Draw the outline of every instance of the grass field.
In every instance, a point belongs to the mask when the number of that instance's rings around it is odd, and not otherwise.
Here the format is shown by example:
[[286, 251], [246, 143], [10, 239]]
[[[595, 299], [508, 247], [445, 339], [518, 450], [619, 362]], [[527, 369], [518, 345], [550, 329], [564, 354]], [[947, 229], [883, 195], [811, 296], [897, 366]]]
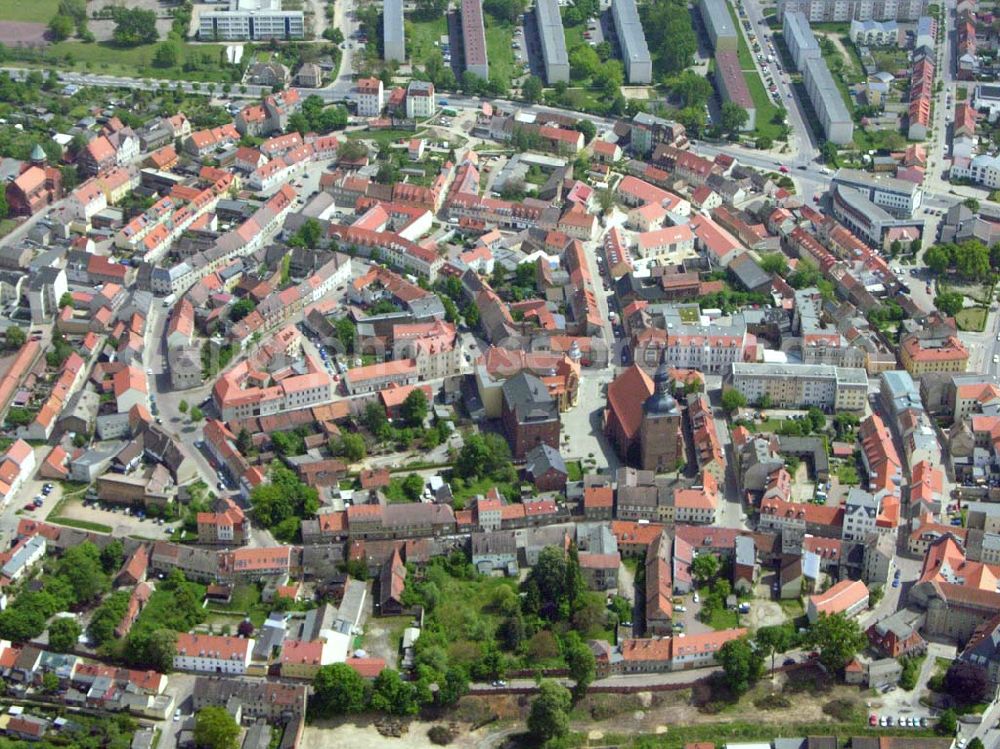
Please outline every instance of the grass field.
[[968, 331], [980, 332], [984, 330], [988, 314], [988, 309], [984, 307], [971, 307], [963, 309], [955, 315], [959, 330]]
[[851, 463], [844, 463], [838, 467], [836, 473], [840, 484], [845, 485], [852, 486], [860, 484], [860, 480], [856, 466]]
[[[212, 82], [230, 82], [230, 69], [214, 66], [188, 71], [183, 70], [180, 66], [169, 68], [152, 68], [151, 64], [156, 48], [155, 44], [138, 46], [133, 48], [121, 48], [105, 43], [87, 44], [76, 41], [64, 41], [47, 47], [45, 54], [45, 60], [54, 60], [64, 67], [114, 75], [175, 80], [179, 79]], [[184, 53], [186, 60], [196, 56], [214, 61], [219, 59], [221, 52], [225, 49], [224, 45], [207, 44], [199, 45], [184, 44]]]
[[519, 75], [521, 69], [516, 66], [511, 45], [513, 33], [510, 25], [502, 25], [490, 16], [486, 25], [486, 39], [490, 76], [511, 82]]
[[728, 9], [738, 36], [738, 59], [742, 70], [747, 71], [754, 70], [754, 63], [752, 54], [746, 40], [745, 34], [735, 10], [731, 4], [727, 3]]
[[769, 137], [777, 140], [781, 134], [781, 126], [773, 123], [772, 119], [778, 110], [769, 96], [759, 75], [755, 72], [743, 72], [750, 93], [755, 105], [756, 115], [756, 127], [755, 132], [758, 137]]
[[0, 237], [6, 236], [8, 234], [18, 225], [18, 220], [8, 218], [0, 220]]
[[35, 22], [47, 24], [55, 13], [59, 4], [58, 0], [0, 0], [0, 20], [24, 22]]
[[423, 61], [430, 52], [437, 48], [434, 43], [448, 33], [447, 19], [443, 16], [430, 21], [415, 21], [407, 20], [405, 25], [410, 57], [416, 61]]
[[99, 533], [110, 534], [113, 529], [109, 526], [103, 524], [87, 521], [79, 520], [68, 518], [53, 518], [49, 517], [46, 522], [51, 522], [56, 524]]

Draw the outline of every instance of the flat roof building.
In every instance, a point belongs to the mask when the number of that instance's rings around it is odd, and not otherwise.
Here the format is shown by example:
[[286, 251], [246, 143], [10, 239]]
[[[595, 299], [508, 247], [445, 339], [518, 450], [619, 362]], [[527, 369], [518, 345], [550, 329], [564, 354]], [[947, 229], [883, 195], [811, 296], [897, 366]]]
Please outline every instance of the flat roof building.
[[927, 14], [929, 0], [778, 0], [776, 7], [778, 20], [783, 20], [785, 14], [796, 11], [803, 12], [811, 23], [831, 22], [848, 23], [853, 20], [863, 21], [876, 20], [916, 21], [920, 16]]
[[922, 191], [919, 185], [909, 181], [887, 176], [872, 174], [858, 169], [840, 168], [833, 177], [833, 183], [857, 189], [863, 192], [876, 205], [898, 218], [909, 218], [920, 206], [922, 199]]
[[741, 130], [748, 131], [755, 129], [755, 107], [739, 62], [737, 52], [730, 50], [721, 50], [716, 53], [715, 79], [722, 102], [731, 102], [739, 106], [747, 112], [748, 118]]
[[714, 51], [729, 50], [736, 52], [738, 48], [738, 42], [737, 31], [734, 25], [726, 0], [699, 0], [699, 8], [703, 22], [707, 31]]
[[388, 61], [392, 60], [402, 63], [406, 61], [405, 46], [404, 15], [403, 0], [384, 0], [383, 9], [383, 25], [384, 59]]
[[652, 79], [652, 62], [636, 5], [635, 0], [612, 0], [612, 14], [622, 53], [627, 82], [633, 84], [649, 84]]
[[489, 79], [489, 69], [483, 15], [482, 0], [461, 0], [461, 22], [465, 63], [465, 69], [485, 80]]
[[221, 40], [298, 39], [304, 37], [304, 15], [302, 10], [282, 10], [281, 0], [229, 0], [227, 10], [210, 11], [199, 13], [199, 39], [203, 41]]
[[546, 81], [550, 85], [560, 81], [569, 82], [569, 68], [568, 55], [565, 42], [565, 35], [559, 7], [557, 0], [537, 0], [535, 10], [536, 20], [544, 58]]
[[809, 26], [808, 18], [800, 11], [786, 13], [783, 22], [783, 31], [785, 42], [797, 68], [801, 70], [803, 64], [806, 59], [821, 59], [821, 52], [818, 43]]
[[820, 58], [803, 58], [802, 73], [807, 93], [822, 127], [826, 139], [838, 145], [845, 145], [853, 140], [853, 121], [839, 89], [834, 81], [824, 60]]

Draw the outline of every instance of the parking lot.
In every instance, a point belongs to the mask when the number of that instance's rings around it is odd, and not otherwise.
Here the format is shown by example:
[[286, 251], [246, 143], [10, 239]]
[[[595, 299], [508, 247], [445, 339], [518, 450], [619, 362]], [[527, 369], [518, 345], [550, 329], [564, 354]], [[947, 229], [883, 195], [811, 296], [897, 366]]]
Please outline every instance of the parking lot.
[[127, 508], [91, 503], [85, 504], [81, 498], [75, 498], [66, 502], [61, 508], [60, 517], [68, 519], [100, 524], [112, 528], [114, 536], [140, 536], [144, 538], [161, 539], [169, 538], [171, 532], [178, 522], [160, 522], [151, 518], [143, 518], [131, 513]]

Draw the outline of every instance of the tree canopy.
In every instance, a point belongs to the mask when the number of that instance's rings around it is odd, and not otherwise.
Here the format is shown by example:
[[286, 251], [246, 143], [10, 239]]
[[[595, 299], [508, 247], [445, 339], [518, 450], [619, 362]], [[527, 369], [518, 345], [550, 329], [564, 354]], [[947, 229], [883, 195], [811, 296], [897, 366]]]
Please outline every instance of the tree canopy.
[[240, 727], [225, 708], [211, 706], [200, 709], [195, 717], [194, 740], [197, 746], [209, 749], [238, 749], [239, 743]]
[[571, 705], [572, 697], [570, 693], [566, 688], [555, 682], [544, 679], [539, 685], [539, 692], [532, 702], [527, 721], [527, 727], [529, 732], [538, 745], [543, 745], [551, 740], [561, 738], [567, 735], [569, 730], [569, 709]]
[[856, 621], [847, 617], [842, 613], [831, 615], [821, 613], [818, 619], [812, 626], [808, 634], [808, 640], [819, 649], [821, 663], [831, 672], [840, 672], [867, 644], [867, 639]]
[[762, 652], [753, 646], [749, 639], [744, 637], [726, 642], [716, 653], [716, 659], [722, 667], [729, 687], [735, 694], [743, 694], [760, 679], [764, 672], [764, 661]]
[[344, 663], [337, 663], [323, 666], [318, 670], [313, 683], [313, 693], [309, 707], [314, 717], [327, 718], [360, 712], [367, 708], [369, 701], [369, 686], [356, 670]]

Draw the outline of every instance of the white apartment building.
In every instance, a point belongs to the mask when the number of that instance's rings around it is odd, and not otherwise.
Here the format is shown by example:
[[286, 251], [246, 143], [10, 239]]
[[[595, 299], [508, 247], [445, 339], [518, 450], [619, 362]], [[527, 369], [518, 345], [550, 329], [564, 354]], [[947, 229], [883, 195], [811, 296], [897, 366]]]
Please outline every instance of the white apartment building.
[[737, 362], [731, 364], [726, 379], [726, 384], [742, 393], [749, 403], [759, 402], [765, 395], [774, 406], [798, 408], [816, 407], [840, 411], [863, 411], [867, 399], [868, 379], [864, 369], [821, 365], [750, 363]]
[[908, 181], [886, 176], [875, 176], [870, 173], [859, 170], [842, 168], [834, 175], [833, 183], [857, 189], [867, 196], [868, 200], [897, 218], [909, 218], [920, 207], [922, 200], [922, 191], [918, 185]]
[[302, 10], [282, 10], [281, 0], [229, 0], [228, 10], [202, 12], [199, 17], [199, 38], [203, 41], [218, 40], [222, 41], [248, 39], [252, 40], [269, 39], [295, 39], [304, 37], [304, 15]]
[[406, 96], [406, 116], [410, 119], [424, 119], [433, 116], [436, 110], [436, 99], [434, 86], [431, 82], [417, 81], [412, 81], [408, 84]]
[[852, 487], [846, 499], [843, 526], [843, 541], [863, 541], [871, 534], [876, 533], [876, 522], [880, 507], [880, 499], [876, 496], [857, 487]]
[[384, 104], [384, 86], [381, 80], [373, 77], [358, 80], [355, 90], [355, 100], [357, 104], [357, 115], [364, 117], [376, 117], [381, 114]]
[[240, 675], [245, 674], [250, 662], [251, 654], [255, 643], [254, 639], [247, 639], [238, 637], [183, 633], [177, 635], [177, 652], [174, 658], [174, 666], [175, 670], [219, 674], [231, 674]]
[[950, 178], [962, 178], [969, 179], [978, 184], [991, 189], [1000, 188], [1000, 157], [985, 154], [981, 154], [969, 159], [956, 159], [950, 171]]

